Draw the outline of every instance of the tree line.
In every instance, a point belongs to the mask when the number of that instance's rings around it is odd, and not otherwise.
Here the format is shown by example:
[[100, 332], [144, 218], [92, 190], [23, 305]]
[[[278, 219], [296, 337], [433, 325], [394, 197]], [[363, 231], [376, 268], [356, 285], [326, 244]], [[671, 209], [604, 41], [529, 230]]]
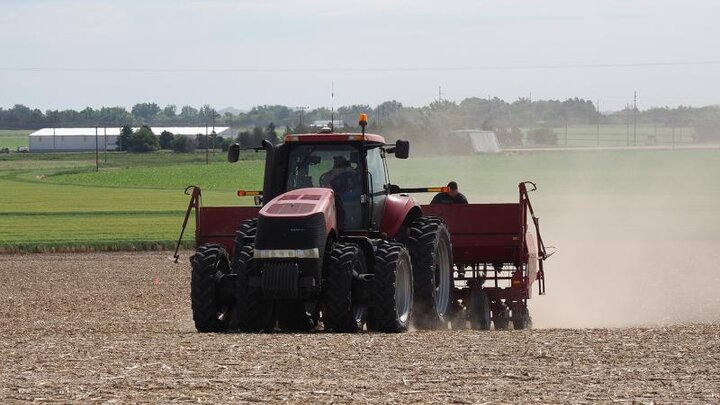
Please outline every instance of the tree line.
[[[616, 112], [600, 113], [592, 101], [579, 98], [571, 98], [564, 100], [532, 100], [523, 97], [511, 102], [496, 98], [483, 98], [471, 97], [458, 102], [439, 100], [420, 107], [406, 106], [394, 100], [381, 103], [376, 106], [361, 104], [339, 107], [334, 112], [326, 108], [301, 109], [278, 105], [255, 106], [249, 111], [234, 113], [229, 111], [221, 114], [208, 104], [200, 107], [169, 105], [162, 107], [152, 102], [138, 103], [128, 111], [123, 107], [86, 108], [80, 111], [70, 110], [49, 110], [44, 112], [21, 105], [6, 109], [0, 107], [0, 129], [35, 129], [43, 127], [62, 127], [103, 125], [128, 126], [166, 126], [203, 125], [230, 126], [238, 131], [237, 141], [248, 146], [257, 144], [262, 137], [275, 132], [275, 128], [284, 128], [284, 132], [306, 132], [314, 130], [309, 125], [315, 121], [328, 122], [333, 113], [335, 120], [342, 120], [347, 125], [340, 131], [357, 131], [357, 115], [362, 111], [370, 115], [370, 129], [385, 134], [430, 143], [436, 140], [437, 135], [456, 129], [483, 129], [496, 131], [503, 143], [514, 144], [523, 137], [523, 131], [533, 131], [533, 139], [538, 139], [547, 144], [552, 144], [554, 137], [549, 128], [567, 125], [650, 124], [672, 127], [694, 127], [698, 142], [720, 141], [720, 106], [694, 107], [666, 107], [637, 110], [630, 106]], [[200, 146], [202, 137], [194, 138]]]
[[134, 131], [131, 127], [126, 125], [121, 128], [118, 143], [118, 150], [137, 153], [151, 152], [163, 149], [183, 153], [190, 153], [200, 149], [220, 149], [226, 152], [232, 143], [238, 143], [243, 147], [254, 147], [260, 145], [262, 140], [279, 141], [279, 135], [275, 128], [274, 124], [270, 123], [267, 127], [256, 127], [251, 130], [240, 131], [236, 137], [223, 137], [212, 134], [208, 135], [199, 134], [192, 136], [174, 134], [166, 130], [156, 135], [149, 126], [144, 125]]
[[[393, 124], [430, 115], [462, 128], [497, 127], [528, 127], [538, 123], [567, 124], [616, 123], [625, 123], [631, 116], [641, 122], [664, 123], [670, 125], [692, 125], [696, 122], [717, 114], [718, 106], [702, 107], [653, 108], [635, 111], [631, 105], [620, 111], [604, 114], [598, 112], [597, 107], [592, 101], [579, 98], [572, 98], [564, 100], [531, 100], [523, 97], [510, 103], [498, 98], [484, 98], [471, 97], [458, 102], [443, 100], [418, 107], [405, 106], [398, 101], [386, 101], [374, 107], [362, 104], [338, 107], [334, 113], [336, 119], [353, 124], [360, 112], [368, 113], [374, 125]], [[96, 109], [88, 107], [82, 110], [51, 110], [43, 111], [18, 104], [10, 108], [0, 108], [0, 129], [35, 129], [46, 127], [92, 126], [104, 124], [120, 126], [124, 125], [137, 126], [145, 125], [154, 126], [214, 124], [238, 128], [264, 127], [272, 123], [278, 127], [289, 126], [306, 126], [314, 121], [330, 119], [331, 111], [326, 107], [304, 110], [279, 105], [256, 106], [245, 112], [220, 114], [208, 104], [197, 108], [188, 105], [178, 108], [174, 105], [161, 106], [152, 102], [135, 104], [129, 111], [122, 107], [103, 107]]]

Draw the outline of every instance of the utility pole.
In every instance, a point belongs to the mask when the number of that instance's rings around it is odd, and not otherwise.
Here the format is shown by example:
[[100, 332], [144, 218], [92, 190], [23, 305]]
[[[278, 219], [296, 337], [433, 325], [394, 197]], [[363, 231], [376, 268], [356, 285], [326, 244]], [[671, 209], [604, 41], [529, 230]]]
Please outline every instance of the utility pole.
[[438, 102], [441, 102], [442, 101], [442, 97], [441, 86], [438, 86]]
[[[654, 129], [653, 142], [654, 144], [658, 144], [658, 134], [657, 123], [654, 123]], [[647, 141], [646, 144], [648, 143]]]
[[334, 132], [334, 82], [332, 82], [331, 85], [331, 119], [330, 124], [331, 132]]
[[529, 95], [529, 100], [528, 117], [529, 121], [528, 126], [530, 130], [532, 130], [533, 124], [532, 104], [532, 92], [530, 92]]
[[107, 163], [107, 123], [104, 123], [104, 162]]
[[672, 144], [672, 149], [675, 149], [675, 127], [674, 124], [671, 130]]
[[601, 116], [600, 109], [600, 101], [598, 98], [597, 103], [597, 127], [596, 132], [597, 142], [597, 146], [600, 146], [600, 120]]
[[492, 117], [492, 108], [490, 99], [490, 95], [488, 93], [487, 98], [487, 121], [490, 122]]
[[208, 132], [208, 125], [207, 118], [206, 116], [205, 125], [205, 137], [206, 155], [206, 165], [209, 165], [209, 151]]
[[212, 134], [211, 132], [212, 140], [212, 144], [213, 156], [215, 156], [215, 142], [216, 138], [215, 125], [215, 112], [213, 108], [212, 115]]
[[98, 132], [98, 127], [96, 124], [95, 129], [95, 133], [96, 153], [96, 172], [100, 171], [99, 170], [99, 151]]
[[304, 128], [304, 111], [310, 108], [306, 106], [297, 106], [293, 108], [299, 112], [299, 126], [301, 129]]
[[635, 90], [634, 94], [633, 111], [634, 122], [633, 123], [633, 146], [637, 146], [636, 132], [637, 126], [637, 93]]
[[626, 103], [625, 111], [627, 112], [623, 115], [625, 115], [626, 127], [626, 145], [630, 147], [630, 122], [629, 115], [630, 105]]

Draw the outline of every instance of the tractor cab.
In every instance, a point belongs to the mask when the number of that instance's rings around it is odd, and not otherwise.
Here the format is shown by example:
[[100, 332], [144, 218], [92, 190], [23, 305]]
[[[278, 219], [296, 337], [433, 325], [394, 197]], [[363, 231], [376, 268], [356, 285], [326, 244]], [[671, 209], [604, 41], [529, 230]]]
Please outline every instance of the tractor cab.
[[286, 136], [284, 145], [279, 147], [277, 157], [286, 161], [286, 165], [276, 164], [277, 171], [272, 175], [281, 193], [303, 188], [329, 188], [333, 190], [339, 215], [338, 219], [339, 225], [344, 231], [365, 230], [378, 231], [381, 223], [388, 191], [388, 177], [385, 157], [388, 152], [397, 150], [397, 147], [387, 148], [382, 137], [371, 134], [307, 134]]
[[[315, 134], [294, 134], [286, 135], [282, 144], [275, 146], [266, 141], [263, 146], [267, 153], [262, 203], [266, 204], [288, 192], [299, 189], [322, 188], [332, 189], [335, 197], [335, 205], [338, 212], [338, 226], [345, 232], [368, 232], [379, 231], [382, 223], [385, 207], [385, 203], [390, 191], [386, 160], [386, 154], [393, 153], [399, 158], [404, 159], [409, 156], [409, 143], [399, 139], [395, 145], [386, 145], [385, 140], [382, 136], [364, 133], [365, 122], [361, 116], [360, 123], [363, 129], [363, 133], [335, 133], [323, 131]], [[231, 149], [228, 156], [230, 161], [237, 160], [237, 152]]]

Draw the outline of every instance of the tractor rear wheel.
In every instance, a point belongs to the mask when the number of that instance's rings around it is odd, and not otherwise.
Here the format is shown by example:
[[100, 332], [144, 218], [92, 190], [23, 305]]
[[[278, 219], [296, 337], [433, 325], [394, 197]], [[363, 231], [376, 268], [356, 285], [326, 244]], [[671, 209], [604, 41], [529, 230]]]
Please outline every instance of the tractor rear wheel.
[[471, 292], [471, 294], [468, 311], [468, 316], [469, 316], [472, 329], [481, 330], [490, 330], [491, 318], [490, 301], [486, 293], [481, 290]]
[[194, 323], [198, 332], [223, 332], [227, 330], [231, 314], [232, 302], [223, 302], [218, 286], [218, 280], [222, 275], [230, 273], [230, 269], [227, 251], [221, 244], [206, 244], [200, 246], [191, 259], [192, 268], [191, 279], [191, 303]]
[[411, 223], [407, 233], [407, 241], [411, 257], [414, 282], [414, 314], [415, 326], [422, 329], [438, 328], [449, 320], [448, 315], [453, 298], [453, 262], [450, 235], [445, 224], [441, 219], [433, 217], [420, 217]]
[[235, 247], [234, 261], [235, 265], [234, 269], [238, 275], [235, 298], [235, 313], [232, 326], [233, 328], [243, 332], [270, 332], [274, 327], [274, 320], [272, 312], [273, 306], [271, 301], [263, 297], [262, 292], [259, 287], [252, 287], [247, 284], [250, 277], [257, 276], [257, 269], [254, 262], [254, 247], [251, 243]]
[[352, 289], [354, 274], [365, 274], [366, 265], [363, 254], [359, 247], [353, 244], [337, 242], [326, 255], [326, 279], [323, 287], [324, 299], [324, 305], [322, 317], [325, 329], [340, 333], [353, 333], [361, 330], [364, 322], [365, 308], [353, 302]]
[[368, 309], [368, 329], [388, 333], [405, 332], [408, 328], [413, 306], [413, 279], [410, 255], [406, 247], [401, 244], [383, 241], [377, 246], [374, 270], [375, 278], [377, 284], [375, 289], [374, 306]]

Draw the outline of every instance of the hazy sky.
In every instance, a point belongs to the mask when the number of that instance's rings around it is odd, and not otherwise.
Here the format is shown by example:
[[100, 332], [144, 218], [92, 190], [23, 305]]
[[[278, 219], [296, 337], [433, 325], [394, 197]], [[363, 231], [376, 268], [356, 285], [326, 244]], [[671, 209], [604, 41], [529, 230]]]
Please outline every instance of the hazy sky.
[[41, 109], [76, 108], [120, 105], [128, 107], [138, 102], [154, 101], [160, 104], [231, 106], [246, 109], [259, 104], [318, 107], [329, 106], [331, 82], [335, 89], [335, 105], [372, 104], [394, 99], [408, 105], [424, 105], [437, 98], [439, 85], [444, 98], [458, 101], [470, 96], [496, 96], [510, 101], [532, 94], [533, 99], [580, 97], [600, 101], [602, 110], [618, 109], [632, 101], [633, 90], [638, 90], [638, 107], [720, 104], [720, 30], [718, 1], [610, 0], [398, 1], [376, 0], [349, 2], [335, 0], [181, 1], [0, 0], [0, 107], [21, 103]]

